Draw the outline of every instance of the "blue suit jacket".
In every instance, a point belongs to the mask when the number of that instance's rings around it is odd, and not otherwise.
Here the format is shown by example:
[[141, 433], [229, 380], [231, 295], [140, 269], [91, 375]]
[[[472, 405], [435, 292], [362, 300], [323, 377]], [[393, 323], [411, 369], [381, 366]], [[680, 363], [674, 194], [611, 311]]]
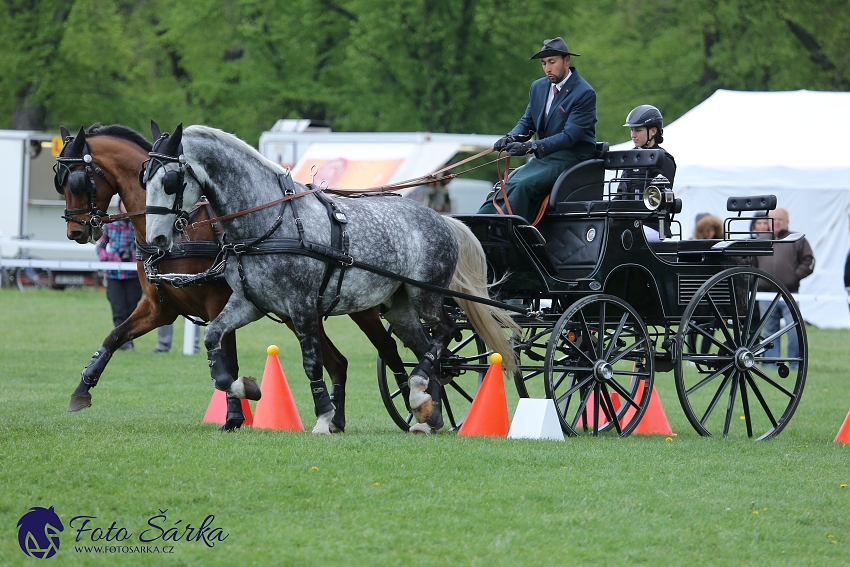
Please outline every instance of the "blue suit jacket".
[[545, 113], [546, 102], [551, 88], [551, 82], [545, 77], [537, 80], [530, 86], [529, 103], [523, 116], [509, 134], [529, 135], [537, 132], [538, 138], [536, 156], [540, 158], [571, 148], [577, 143], [586, 142], [595, 145], [595, 125], [597, 121], [596, 108], [596, 94], [592, 87], [580, 76], [574, 67], [570, 67], [571, 75], [553, 102], [548, 117]]

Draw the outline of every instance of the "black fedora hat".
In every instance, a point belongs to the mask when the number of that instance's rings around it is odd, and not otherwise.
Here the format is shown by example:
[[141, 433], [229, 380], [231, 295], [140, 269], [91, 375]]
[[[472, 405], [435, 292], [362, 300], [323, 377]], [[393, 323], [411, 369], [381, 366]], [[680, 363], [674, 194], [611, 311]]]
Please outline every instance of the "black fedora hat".
[[543, 58], [555, 55], [574, 56], [580, 56], [580, 54], [572, 53], [570, 52], [568, 47], [561, 37], [555, 37], [557, 38], [544, 40], [542, 49], [529, 59]]

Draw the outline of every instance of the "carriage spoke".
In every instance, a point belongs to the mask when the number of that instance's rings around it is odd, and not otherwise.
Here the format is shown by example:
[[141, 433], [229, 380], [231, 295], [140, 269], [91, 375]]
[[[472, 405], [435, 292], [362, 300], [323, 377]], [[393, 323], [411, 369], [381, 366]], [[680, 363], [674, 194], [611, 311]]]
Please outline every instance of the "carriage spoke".
[[627, 376], [642, 376], [647, 377], [651, 374], [647, 371], [627, 370], [614, 370], [612, 375]]
[[[591, 330], [587, 322], [583, 311], [579, 310], [577, 314], [579, 316], [581, 325], [588, 344], [588, 352], [595, 354], [594, 344], [593, 343]], [[598, 357], [594, 359], [586, 355], [587, 359], [592, 365]], [[570, 344], [574, 344], [568, 338], [567, 340]], [[601, 341], [601, 336], [597, 338]]]
[[727, 281], [728, 283], [729, 292], [733, 306], [734, 311], [733, 324], [733, 333], [735, 344], [738, 345], [743, 343], [740, 324], [740, 315], [736, 292], [735, 293], [734, 277], [729, 277]]
[[718, 327], [719, 327], [729, 343], [737, 345], [730, 334], [727, 326], [725, 322], [726, 318], [722, 316], [718, 307], [716, 303], [709, 293], [706, 297], [709, 303], [712, 308], [719, 323]]
[[622, 385], [615, 381], [611, 381], [610, 384], [625, 401], [630, 405], [636, 409], [638, 409], [639, 405], [632, 396], [632, 395], [628, 393]]
[[[599, 432], [600, 403], [600, 382], [594, 382], [594, 391], [593, 410], [594, 416], [593, 431], [593, 435], [597, 436]], [[601, 354], [601, 347], [600, 350], [600, 356]]]
[[603, 359], [604, 345], [606, 337], [606, 302], [603, 300], [600, 304], [599, 315], [599, 321], [596, 328], [597, 332], [597, 340], [595, 352], [597, 359]]
[[763, 380], [767, 382], [775, 388], [779, 390], [791, 399], [795, 399], [795, 395], [792, 392], [788, 391], [785, 387], [778, 383], [767, 375], [762, 370], [755, 366], [754, 366], [749, 370], [755, 373]]
[[741, 378], [739, 379], [741, 395], [741, 398], [748, 438], [753, 436], [752, 422], [747, 394], [745, 374], [741, 372]]
[[471, 403], [473, 400], [473, 396], [469, 394], [466, 390], [455, 381], [453, 380], [448, 384], [456, 391], [465, 399]]
[[756, 384], [751, 375], [748, 372], [746, 379], [749, 384], [751, 389], [758, 400], [762, 408], [765, 412], [769, 420], [775, 428], [778, 424], [773, 414]]
[[645, 340], [641, 338], [640, 340], [635, 342], [630, 345], [625, 349], [619, 352], [616, 357], [609, 359], [605, 359], [611, 364], [618, 362], [622, 359], [628, 354], [636, 349], [645, 345]]
[[720, 375], [728, 371], [733, 366], [732, 362], [721, 369], [719, 369], [690, 388], [686, 390], [686, 394], [690, 396], [697, 390], [706, 384], [712, 381]]
[[728, 434], [730, 427], [737, 391], [738, 379], [737, 381], [738, 372], [736, 369], [732, 374], [730, 390], [730, 394], [727, 403], [727, 407], [723, 432], [724, 437], [728, 436]]
[[700, 424], [704, 426], [706, 422], [715, 408], [723, 392], [726, 388], [730, 380], [729, 375], [726, 375], [714, 395], [705, 412], [700, 420]]
[[578, 390], [585, 386], [589, 382], [593, 379], [592, 376], [588, 376], [588, 377], [579, 382], [576, 383], [556, 399], [556, 402], [559, 403], [570, 397]]
[[604, 356], [605, 360], [609, 359], [615, 347], [618, 340], [619, 339], [628, 317], [628, 312], [622, 314], [622, 316], [616, 329], [611, 337], [609, 346]]
[[[695, 324], [690, 320], [687, 327], [689, 331], [692, 329], [711, 341], [718, 347], [727, 350], [731, 354], [735, 351], [728, 346], [728, 345], [717, 340], [714, 335], [709, 333], [699, 326]], [[693, 351], [697, 351], [696, 344], [691, 346]]]
[[758, 285], [758, 278], [754, 277], [751, 277], [751, 283], [748, 292], [748, 310], [744, 334], [745, 340], [742, 342], [749, 344], [752, 338], [750, 333], [755, 313], [755, 309], [757, 305], [757, 301], [756, 297]]
[[[761, 318], [757, 327], [750, 338], [751, 342], [748, 346], [749, 350], [754, 351], [758, 348], [754, 346], [757, 341], [769, 318], [769, 317], [776, 308], [780, 299], [780, 295], [777, 293], [771, 303], [768, 307], [765, 313], [761, 314]], [[766, 340], [761, 343], [764, 344]]]
[[603, 402], [604, 401], [606, 407], [605, 411], [608, 416], [608, 421], [613, 423], [619, 436], [622, 434], [622, 428], [617, 417], [615, 408], [608, 389], [603, 384], [602, 389]]
[[[593, 391], [593, 390], [587, 387], [586, 395], [582, 396], [580, 399], [578, 410], [571, 424], [570, 424], [572, 429], [575, 430], [578, 422], [584, 415], [585, 419], [583, 421], [583, 426], [586, 430], [587, 427], [586, 410], [587, 403]], [[566, 413], [566, 405], [565, 407], [565, 415]]]
[[443, 387], [442, 396], [442, 402], [445, 409], [446, 414], [453, 429], [459, 427], [459, 426], [455, 418], [453, 410], [450, 401], [449, 396], [445, 394], [445, 390]]
[[560, 345], [557, 348], [558, 351], [568, 355], [572, 352], [578, 353], [588, 364], [592, 366], [595, 362], [590, 356], [581, 349], [579, 347], [576, 343], [571, 340], [566, 336], [561, 337], [571, 348], [566, 348]]
[[766, 346], [768, 344], [778, 339], [782, 336], [786, 334], [790, 329], [797, 327], [798, 323], [794, 322], [777, 331], [769, 337], [762, 340], [758, 345], [754, 346], [752, 350], [755, 352], [762, 352]]

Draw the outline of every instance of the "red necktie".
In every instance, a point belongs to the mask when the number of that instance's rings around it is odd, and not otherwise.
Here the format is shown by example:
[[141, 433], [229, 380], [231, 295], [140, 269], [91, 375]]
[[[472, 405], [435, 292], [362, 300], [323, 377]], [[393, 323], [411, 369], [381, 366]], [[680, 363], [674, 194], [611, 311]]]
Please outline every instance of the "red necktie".
[[[554, 99], [558, 96], [559, 92], [558, 86], [557, 85], [553, 85], [553, 93], [552, 104], [554, 104]], [[551, 112], [551, 103], [550, 106], [548, 110], [547, 109], [546, 114], [548, 117], [548, 113]]]

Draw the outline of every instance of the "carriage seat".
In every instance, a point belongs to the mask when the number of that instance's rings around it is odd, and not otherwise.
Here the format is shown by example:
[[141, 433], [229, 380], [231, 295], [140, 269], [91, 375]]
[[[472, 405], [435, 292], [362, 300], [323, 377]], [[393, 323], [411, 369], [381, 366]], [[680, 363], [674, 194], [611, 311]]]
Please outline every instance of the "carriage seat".
[[602, 200], [604, 192], [604, 180], [605, 172], [603, 156], [608, 152], [609, 142], [597, 142], [594, 158], [579, 163], [562, 173], [557, 179], [552, 188], [547, 205], [547, 211], [556, 211], [558, 203], [567, 202], [581, 202]]

